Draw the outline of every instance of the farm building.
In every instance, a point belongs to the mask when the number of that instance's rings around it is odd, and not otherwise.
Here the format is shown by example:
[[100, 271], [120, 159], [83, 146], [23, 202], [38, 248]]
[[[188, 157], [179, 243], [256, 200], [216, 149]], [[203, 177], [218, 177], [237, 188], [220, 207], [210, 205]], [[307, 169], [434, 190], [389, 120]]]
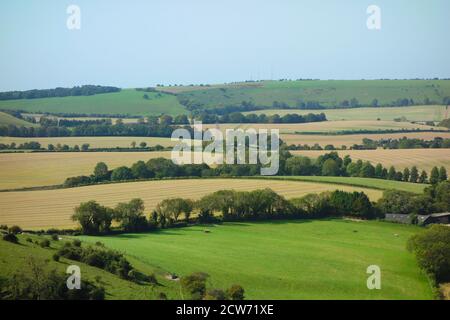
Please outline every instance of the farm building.
[[[422, 226], [430, 224], [450, 224], [450, 213], [439, 213], [427, 215], [417, 215], [417, 224]], [[412, 217], [407, 214], [385, 214], [385, 220], [387, 221], [406, 224], [410, 224], [412, 221]]]
[[421, 215], [417, 217], [418, 219], [418, 223], [419, 225], [438, 224], [450, 224], [450, 212], [446, 212], [448, 213], [439, 213], [428, 215]]

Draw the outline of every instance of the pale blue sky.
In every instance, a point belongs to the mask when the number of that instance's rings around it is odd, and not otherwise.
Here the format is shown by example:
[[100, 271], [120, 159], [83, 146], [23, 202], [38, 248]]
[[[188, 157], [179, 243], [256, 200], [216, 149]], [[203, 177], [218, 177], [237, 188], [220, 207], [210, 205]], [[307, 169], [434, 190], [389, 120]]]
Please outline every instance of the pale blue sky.
[[[446, 0], [195, 0], [70, 0], [1, 0], [0, 5], [0, 91], [88, 84], [113, 85], [123, 87], [138, 87], [164, 84], [218, 83], [251, 79], [306, 78], [335, 79], [439, 77], [450, 77], [450, 1]], [[366, 9], [371, 4], [378, 5], [382, 11], [382, 30], [371, 31], [366, 28]], [[69, 31], [66, 26], [66, 9], [71, 3], [81, 7], [81, 31]]]

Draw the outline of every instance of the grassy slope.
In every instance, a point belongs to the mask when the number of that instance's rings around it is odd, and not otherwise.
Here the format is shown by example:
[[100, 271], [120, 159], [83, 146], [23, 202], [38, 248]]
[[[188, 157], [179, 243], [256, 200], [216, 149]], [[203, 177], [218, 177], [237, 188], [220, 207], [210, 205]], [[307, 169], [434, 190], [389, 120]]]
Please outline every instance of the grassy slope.
[[[52, 255], [56, 252], [58, 247], [62, 245], [62, 241], [52, 241], [50, 248], [42, 248], [36, 244], [27, 242], [26, 238], [30, 237], [35, 241], [43, 238], [43, 236], [25, 235], [19, 236], [20, 244], [12, 244], [6, 241], [0, 240], [0, 277], [7, 278], [19, 270], [22, 271], [27, 271], [27, 260], [31, 257], [38, 261], [49, 261], [48, 268], [57, 270], [63, 274], [68, 266], [74, 264], [80, 266], [82, 279], [96, 283], [96, 277], [101, 277], [100, 283], [96, 285], [104, 287], [106, 291], [106, 299], [155, 299], [155, 292], [167, 291], [167, 287], [174, 286], [162, 277], [157, 276], [159, 282], [163, 285], [153, 291], [146, 285], [141, 285], [128, 281], [123, 280], [116, 276], [100, 269], [88, 266], [82, 263], [62, 258], [59, 263], [52, 260]], [[131, 259], [132, 265], [140, 271], [149, 274], [155, 270]], [[170, 289], [168, 293], [174, 290]]]
[[30, 127], [36, 127], [37, 125], [23, 120], [15, 117], [9, 114], [2, 112], [0, 112], [0, 126], [5, 125], [12, 125]]
[[[432, 291], [426, 278], [419, 270], [412, 254], [408, 253], [405, 248], [406, 241], [413, 233], [421, 231], [416, 227], [378, 222], [357, 222], [341, 220], [322, 221], [303, 221], [251, 223], [229, 223], [214, 227], [195, 227], [164, 231], [148, 234], [134, 234], [111, 237], [83, 237], [83, 240], [91, 242], [100, 240], [110, 247], [121, 251], [147, 265], [183, 276], [196, 271], [203, 271], [211, 274], [211, 286], [224, 288], [236, 283], [243, 285], [248, 299], [432, 299]], [[380, 266], [382, 273], [382, 290], [368, 290], [366, 286], [366, 267], [374, 264]], [[202, 231], [207, 228], [213, 232], [207, 234]]]
[[450, 81], [440, 80], [402, 80], [396, 81], [392, 80], [386, 81], [378, 80], [366, 81], [354, 80], [350, 81], [336, 80], [328, 81], [288, 81], [284, 82], [274, 81], [265, 81], [251, 85], [245, 84], [238, 86], [224, 86], [220, 88], [206, 88], [202, 90], [185, 91], [178, 94], [182, 98], [189, 99], [210, 108], [221, 107], [228, 105], [238, 105], [243, 101], [251, 101], [257, 105], [271, 107], [274, 101], [286, 103], [294, 108], [299, 100], [308, 101], [317, 101], [326, 106], [333, 106], [345, 100], [357, 99], [361, 104], [370, 104], [374, 98], [378, 99], [380, 106], [391, 103], [400, 98], [412, 98], [416, 103], [423, 102], [426, 97], [433, 101], [441, 102], [443, 98], [450, 95]]
[[281, 116], [287, 114], [297, 114], [304, 115], [310, 113], [324, 112], [328, 120], [392, 120], [403, 117], [410, 121], [441, 121], [445, 117], [446, 107], [441, 105], [431, 106], [433, 105], [427, 105], [425, 106], [397, 107], [392, 107], [384, 108], [380, 107], [376, 108], [357, 108], [321, 110], [296, 110], [276, 109], [248, 112], [245, 114], [251, 114], [249, 113], [272, 115], [277, 114]]
[[340, 184], [345, 185], [362, 187], [378, 189], [385, 190], [393, 189], [412, 192], [417, 193], [422, 193], [423, 191], [428, 185], [424, 184], [418, 184], [406, 182], [395, 181], [378, 179], [370, 178], [348, 177], [336, 177], [314, 176], [281, 176], [279, 177], [261, 177], [261, 179], [278, 179], [324, 183]]
[[[156, 115], [163, 114], [169, 114], [174, 115], [186, 113], [186, 110], [179, 103], [175, 96], [166, 94], [138, 92], [133, 89], [127, 89], [117, 93], [101, 94], [90, 96], [75, 97], [53, 98], [15, 100], [5, 101], [0, 101], [0, 109], [21, 110], [33, 113], [47, 112], [51, 113], [104, 114]], [[149, 95], [149, 100], [142, 99], [144, 94]]]

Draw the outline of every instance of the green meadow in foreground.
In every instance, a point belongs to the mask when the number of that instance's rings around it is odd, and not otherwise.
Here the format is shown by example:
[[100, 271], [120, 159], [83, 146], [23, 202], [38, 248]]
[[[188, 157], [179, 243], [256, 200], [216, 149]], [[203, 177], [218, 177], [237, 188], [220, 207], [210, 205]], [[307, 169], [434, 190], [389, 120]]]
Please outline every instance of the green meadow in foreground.
[[[407, 239], [416, 232], [420, 232], [421, 228], [373, 221], [363, 222], [340, 220], [307, 221], [290, 221], [247, 223], [227, 223], [216, 226], [200, 226], [178, 229], [172, 229], [145, 234], [131, 234], [103, 237], [81, 237], [82, 241], [94, 242], [101, 241], [108, 247], [124, 252], [133, 261], [146, 268], [154, 268], [158, 274], [173, 273], [182, 276], [198, 271], [206, 272], [211, 276], [209, 286], [221, 288], [226, 288], [236, 283], [242, 285], [245, 289], [247, 299], [433, 299], [432, 289], [426, 277], [420, 270], [413, 255], [405, 249]], [[382, 290], [368, 290], [366, 285], [367, 277], [366, 270], [369, 265], [379, 265], [382, 275]], [[178, 285], [163, 287], [170, 298], [181, 299]]]

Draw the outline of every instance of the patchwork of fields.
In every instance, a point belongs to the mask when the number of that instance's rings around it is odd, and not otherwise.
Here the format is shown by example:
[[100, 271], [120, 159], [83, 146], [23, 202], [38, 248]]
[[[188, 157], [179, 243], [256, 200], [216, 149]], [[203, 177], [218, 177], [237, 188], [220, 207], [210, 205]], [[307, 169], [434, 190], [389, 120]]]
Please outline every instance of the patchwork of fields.
[[71, 147], [77, 145], [81, 147], [81, 145], [86, 143], [90, 145], [90, 148], [114, 148], [118, 147], [123, 148], [130, 148], [132, 142], [136, 142], [137, 146], [142, 142], [146, 142], [148, 146], [154, 146], [159, 145], [166, 147], [174, 146], [177, 142], [172, 142], [170, 138], [146, 137], [133, 137], [112, 136], [108, 137], [49, 137], [51, 138], [43, 137], [22, 138], [18, 137], [0, 137], [0, 143], [7, 144], [15, 143], [19, 145], [26, 142], [35, 141], [40, 143], [42, 147], [47, 148], [48, 144], [53, 144], [55, 146], [58, 144], [64, 145], [65, 144]]
[[448, 130], [447, 128], [443, 128], [405, 122], [361, 120], [353, 120], [349, 121], [328, 121], [312, 123], [292, 124], [213, 124], [203, 125], [203, 128], [216, 128], [225, 132], [226, 129], [241, 129], [245, 130], [250, 128], [257, 129], [279, 129], [280, 134], [304, 133], [315, 132], [319, 133], [323, 132], [336, 133], [341, 131], [378, 130], [391, 130], [395, 131], [408, 130], [439, 130], [437, 129]]
[[[101, 241], [111, 248], [124, 252], [145, 265], [152, 266], [161, 272], [174, 273], [181, 276], [198, 271], [207, 272], [211, 277], [211, 286], [222, 288], [238, 283], [244, 287], [247, 299], [433, 299], [432, 290], [424, 274], [420, 271], [412, 254], [406, 251], [406, 241], [412, 234], [422, 231], [417, 227], [379, 222], [357, 222], [341, 220], [319, 221], [286, 221], [255, 223], [228, 223], [218, 226], [201, 226], [171, 230], [163, 230], [156, 233], [127, 235], [107, 237], [81, 237], [85, 241], [92, 242]], [[382, 290], [368, 290], [366, 286], [367, 276], [366, 270], [368, 265], [379, 265], [382, 271]], [[180, 300], [179, 292], [174, 290], [170, 296]], [[207, 228], [211, 233], [203, 232]]]
[[363, 139], [366, 138], [373, 140], [390, 139], [400, 139], [404, 137], [411, 139], [415, 139], [432, 140], [437, 137], [440, 137], [444, 139], [450, 139], [450, 132], [414, 132], [412, 133], [396, 133], [374, 134], [358, 134], [336, 135], [320, 135], [312, 134], [314, 135], [300, 134], [282, 134], [281, 137], [288, 145], [304, 145], [306, 144], [310, 146], [317, 144], [323, 147], [330, 145], [337, 147], [345, 146], [349, 148], [355, 144], [362, 144]]
[[[373, 164], [381, 163], [384, 166], [388, 167], [392, 165], [397, 169], [401, 169], [408, 167], [417, 166], [420, 170], [425, 170], [429, 173], [431, 169], [435, 166], [439, 167], [442, 166], [446, 167], [447, 171], [450, 171], [450, 149], [385, 149], [378, 149], [376, 150], [355, 150], [337, 151], [340, 156], [350, 155], [353, 160], [358, 160], [369, 161]], [[292, 151], [292, 154], [305, 156], [315, 158], [329, 151]]]
[[294, 114], [305, 115], [309, 113], [324, 113], [328, 120], [336, 121], [339, 120], [375, 120], [392, 121], [392, 120], [404, 117], [409, 121], [440, 121], [444, 119], [447, 113], [446, 106], [440, 105], [427, 105], [423, 106], [398, 107], [352, 108], [333, 109], [319, 110], [300, 110], [296, 109], [292, 110], [286, 109], [273, 109], [247, 112], [244, 114], [261, 114], [272, 115], [277, 114], [281, 116], [288, 114]]
[[170, 180], [122, 183], [53, 190], [4, 192], [0, 193], [0, 223], [11, 225], [15, 224], [27, 228], [72, 227], [76, 224], [69, 219], [73, 213], [73, 209], [81, 203], [91, 200], [95, 200], [104, 205], [113, 206], [120, 202], [126, 202], [134, 198], [140, 198], [144, 200], [147, 214], [162, 200], [173, 197], [180, 197], [197, 199], [205, 195], [222, 189], [247, 190], [270, 188], [287, 198], [300, 197], [309, 193], [315, 193], [339, 189], [340, 190], [351, 191], [355, 190], [363, 191], [374, 201], [381, 197], [383, 191], [366, 188], [330, 184], [293, 181], [282, 181], [251, 179], [194, 179], [192, 180]]

